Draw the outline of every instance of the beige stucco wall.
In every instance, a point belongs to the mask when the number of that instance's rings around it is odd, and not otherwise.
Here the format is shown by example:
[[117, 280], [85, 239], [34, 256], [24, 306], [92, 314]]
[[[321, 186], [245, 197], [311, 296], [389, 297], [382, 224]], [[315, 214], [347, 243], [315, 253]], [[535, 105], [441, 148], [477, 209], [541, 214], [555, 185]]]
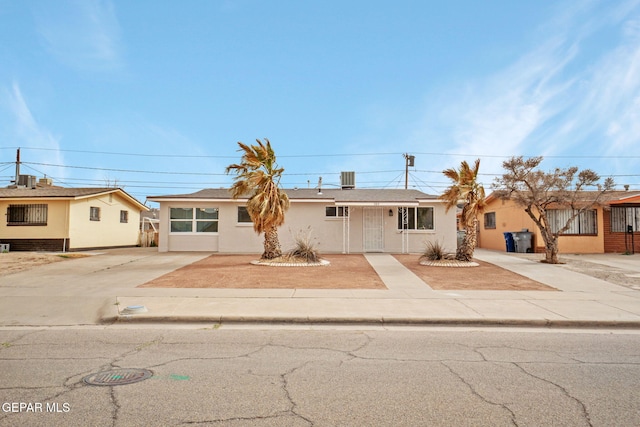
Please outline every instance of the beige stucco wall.
[[[479, 216], [479, 237], [478, 246], [482, 248], [506, 251], [504, 232], [520, 231], [526, 229], [533, 233], [533, 247], [544, 248], [544, 243], [538, 228], [522, 207], [517, 206], [514, 202], [496, 199], [492, 199], [485, 208], [485, 213], [496, 212], [496, 229], [486, 229], [484, 223], [484, 214]], [[597, 208], [598, 235], [594, 236], [560, 236], [558, 242], [560, 253], [604, 253], [604, 246], [603, 213], [602, 208]]]
[[[24, 200], [0, 201], [0, 211], [5, 215], [0, 225], [0, 238], [13, 239], [57, 238], [69, 238], [66, 226], [67, 209], [70, 202], [63, 200], [48, 200], [42, 199], [32, 200], [26, 199]], [[6, 216], [9, 205], [19, 205], [22, 204], [48, 204], [47, 221], [47, 226], [8, 226]]]
[[[221, 202], [160, 202], [160, 238], [159, 251], [203, 251], [227, 253], [261, 253], [263, 249], [263, 236], [255, 233], [251, 223], [237, 223], [237, 206], [243, 206], [243, 202], [231, 201]], [[325, 215], [325, 207], [334, 205], [330, 202], [317, 201], [293, 202], [285, 218], [285, 222], [279, 229], [279, 239], [284, 252], [294, 247], [294, 235], [298, 232], [310, 228], [312, 238], [322, 253], [363, 252], [364, 235], [363, 230], [363, 207], [352, 205], [348, 222], [339, 217], [329, 219]], [[170, 233], [169, 211], [170, 207], [213, 207], [219, 209], [218, 233]], [[414, 230], [409, 232], [409, 252], [422, 252], [426, 240], [439, 240], [449, 251], [456, 251], [455, 211], [445, 213], [444, 206], [440, 203], [427, 203], [420, 206], [434, 206], [435, 230], [431, 231]], [[397, 207], [381, 207], [384, 231], [384, 252], [402, 252], [402, 235], [397, 229]], [[387, 214], [391, 208], [393, 216]]]
[[[69, 227], [70, 249], [118, 246], [132, 246], [138, 244], [140, 213], [139, 209], [118, 195], [119, 194], [111, 194], [71, 201], [70, 206], [70, 223]], [[100, 207], [100, 221], [90, 221], [90, 207]], [[128, 222], [120, 223], [120, 210], [128, 210]]]

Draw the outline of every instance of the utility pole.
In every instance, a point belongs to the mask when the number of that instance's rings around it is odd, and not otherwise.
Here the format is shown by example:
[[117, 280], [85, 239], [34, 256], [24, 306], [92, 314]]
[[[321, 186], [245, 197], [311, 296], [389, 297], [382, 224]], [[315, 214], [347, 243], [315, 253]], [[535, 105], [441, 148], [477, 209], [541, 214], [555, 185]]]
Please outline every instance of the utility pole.
[[408, 170], [409, 166], [413, 167], [414, 166], [414, 162], [415, 156], [414, 156], [407, 153], [403, 154], [403, 158], [404, 157], [406, 162], [405, 167], [405, 189], [408, 189]]
[[16, 160], [16, 167], [15, 178], [15, 182], [16, 188], [19, 184], [20, 168], [20, 148], [17, 149]]

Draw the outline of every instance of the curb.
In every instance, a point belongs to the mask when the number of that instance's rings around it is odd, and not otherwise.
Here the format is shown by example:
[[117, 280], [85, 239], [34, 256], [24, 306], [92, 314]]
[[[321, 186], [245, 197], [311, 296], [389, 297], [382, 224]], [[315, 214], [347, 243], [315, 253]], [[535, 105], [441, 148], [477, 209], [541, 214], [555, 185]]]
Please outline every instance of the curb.
[[239, 324], [296, 325], [327, 325], [394, 326], [462, 326], [545, 328], [586, 328], [640, 329], [640, 321], [590, 320], [559, 320], [537, 319], [492, 319], [486, 318], [480, 319], [458, 318], [441, 319], [427, 318], [365, 318], [337, 317], [333, 318], [319, 317], [271, 317], [249, 316], [159, 316], [137, 315], [108, 316], [100, 320], [100, 324], [119, 324], [190, 323]]

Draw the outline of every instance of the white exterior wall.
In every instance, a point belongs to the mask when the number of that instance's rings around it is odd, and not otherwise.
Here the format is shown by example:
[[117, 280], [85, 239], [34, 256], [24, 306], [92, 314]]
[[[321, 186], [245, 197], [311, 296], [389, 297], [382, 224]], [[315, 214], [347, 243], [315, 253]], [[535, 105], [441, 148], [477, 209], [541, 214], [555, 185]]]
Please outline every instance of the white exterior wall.
[[[176, 251], [188, 251], [219, 252], [219, 237], [220, 233], [172, 233], [170, 221], [170, 208], [221, 208], [221, 203], [209, 202], [188, 201], [186, 202], [168, 202], [160, 204], [159, 243], [159, 252]], [[221, 225], [220, 220], [223, 216], [222, 208], [219, 213], [218, 227], [219, 231], [223, 225], [228, 226], [226, 222]], [[228, 217], [225, 213], [224, 218]]]
[[334, 204], [320, 201], [318, 202], [292, 202], [289, 210], [285, 218], [285, 222], [281, 228], [279, 234], [283, 252], [293, 248], [295, 243], [295, 234], [301, 232], [306, 233], [309, 228], [311, 233], [312, 241], [316, 243], [317, 247], [321, 253], [341, 253], [343, 250], [343, 219], [340, 217], [331, 217], [327, 218], [325, 215], [325, 208]]
[[237, 218], [237, 206], [244, 206], [244, 203], [234, 201], [220, 204], [219, 205], [219, 246], [218, 251], [224, 253], [252, 253], [261, 254], [263, 251], [263, 237], [254, 232], [252, 223], [238, 223]]
[[[254, 232], [252, 223], [237, 223], [237, 208], [244, 203], [236, 201], [220, 201], [216, 202], [160, 202], [160, 238], [159, 251], [203, 251], [227, 253], [251, 253], [260, 254], [263, 250], [263, 236]], [[364, 232], [363, 213], [365, 208], [361, 206], [351, 206], [348, 222], [341, 217], [325, 217], [325, 207], [334, 206], [332, 202], [322, 201], [292, 201], [290, 209], [286, 213], [285, 222], [279, 229], [279, 236], [282, 249], [286, 251], [294, 246], [294, 235], [301, 230], [306, 231], [310, 226], [312, 239], [317, 245], [321, 253], [341, 253], [346, 250], [352, 253], [364, 252]], [[454, 252], [456, 247], [456, 222], [454, 209], [446, 213], [442, 202], [420, 203], [420, 207], [434, 207], [434, 230], [408, 230], [409, 252], [423, 252], [425, 241], [440, 241], [447, 250]], [[219, 209], [218, 233], [170, 233], [169, 207], [214, 207]], [[397, 206], [380, 207], [383, 226], [384, 252], [400, 253], [402, 249], [402, 232], [397, 229]], [[345, 240], [348, 234], [348, 249]], [[394, 216], [389, 216], [390, 209]]]
[[[398, 230], [398, 207], [385, 208], [385, 252], [400, 253], [403, 247], [403, 233], [408, 233], [408, 252], [413, 253], [422, 253], [427, 242], [433, 242], [437, 241], [443, 244], [444, 248], [449, 252], [455, 253], [457, 245], [456, 234], [456, 223], [455, 210], [451, 210], [446, 214], [443, 203], [421, 203], [419, 207], [434, 207], [434, 230], [408, 230], [402, 231]], [[387, 216], [390, 208], [393, 212], [393, 217]]]
[[[117, 194], [111, 194], [71, 201], [69, 207], [69, 227], [70, 249], [119, 246], [134, 246], [138, 244], [139, 232], [140, 212], [138, 208], [128, 202]], [[100, 207], [100, 221], [95, 221], [90, 220], [90, 207]], [[120, 214], [123, 210], [128, 212], [128, 221], [124, 223], [120, 222]]]

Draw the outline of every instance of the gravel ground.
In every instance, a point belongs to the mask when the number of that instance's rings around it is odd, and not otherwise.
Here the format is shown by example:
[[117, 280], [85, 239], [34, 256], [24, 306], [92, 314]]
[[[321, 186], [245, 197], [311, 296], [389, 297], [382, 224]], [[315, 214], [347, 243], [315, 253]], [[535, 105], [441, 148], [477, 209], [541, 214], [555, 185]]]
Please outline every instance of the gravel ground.
[[[618, 285], [625, 286], [634, 289], [640, 289], [640, 277], [634, 277], [635, 272], [584, 260], [575, 259], [560, 255], [561, 266], [575, 272], [579, 272], [590, 276], [599, 279]], [[516, 256], [534, 261], [539, 261], [544, 259], [544, 254], [512, 254]]]
[[34, 267], [75, 258], [88, 256], [84, 254], [70, 253], [56, 253], [34, 252], [11, 252], [7, 253], [0, 253], [0, 274], [6, 275], [30, 269]]

